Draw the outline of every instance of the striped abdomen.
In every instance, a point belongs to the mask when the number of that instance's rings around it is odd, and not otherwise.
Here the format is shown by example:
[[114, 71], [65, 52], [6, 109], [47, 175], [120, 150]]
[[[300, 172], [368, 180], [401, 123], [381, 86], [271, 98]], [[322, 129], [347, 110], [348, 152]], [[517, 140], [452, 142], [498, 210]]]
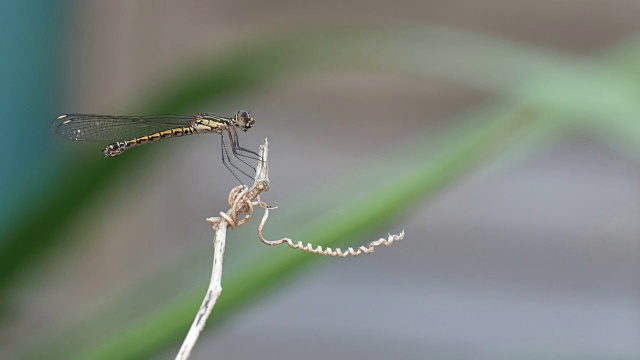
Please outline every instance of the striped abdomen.
[[127, 140], [111, 144], [104, 148], [102, 152], [108, 157], [113, 157], [119, 155], [127, 149], [141, 145], [158, 141], [164, 139], [175, 137], [179, 137], [198, 133], [199, 131], [190, 126], [191, 127], [178, 127], [165, 130], [147, 135], [134, 138], [130, 140]]

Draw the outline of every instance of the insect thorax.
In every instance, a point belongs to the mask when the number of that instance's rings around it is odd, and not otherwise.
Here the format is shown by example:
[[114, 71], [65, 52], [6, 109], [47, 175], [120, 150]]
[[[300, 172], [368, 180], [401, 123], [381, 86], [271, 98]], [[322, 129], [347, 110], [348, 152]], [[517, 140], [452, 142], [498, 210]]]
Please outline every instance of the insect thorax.
[[191, 125], [193, 129], [197, 132], [210, 132], [221, 133], [225, 130], [227, 130], [230, 124], [230, 120], [228, 119], [208, 114], [198, 114], [194, 120]]

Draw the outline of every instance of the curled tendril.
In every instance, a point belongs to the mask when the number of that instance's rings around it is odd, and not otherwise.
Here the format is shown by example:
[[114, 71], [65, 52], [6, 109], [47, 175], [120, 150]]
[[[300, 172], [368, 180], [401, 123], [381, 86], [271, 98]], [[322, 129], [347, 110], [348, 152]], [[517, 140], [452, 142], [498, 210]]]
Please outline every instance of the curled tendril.
[[262, 243], [270, 246], [279, 245], [285, 243], [291, 248], [324, 256], [337, 257], [345, 258], [349, 256], [355, 257], [364, 254], [370, 254], [374, 252], [375, 247], [381, 245], [390, 246], [393, 242], [402, 240], [404, 236], [404, 230], [397, 235], [393, 235], [389, 234], [387, 238], [381, 238], [371, 242], [366, 246], [361, 246], [356, 249], [349, 246], [345, 252], [339, 248], [333, 249], [329, 247], [325, 248], [319, 245], [315, 246], [309, 243], [305, 245], [300, 241], [295, 242], [288, 238], [284, 238], [272, 241], [266, 240], [263, 235], [262, 231], [268, 217], [269, 207], [261, 201], [259, 205], [266, 209], [258, 230], [258, 236]]

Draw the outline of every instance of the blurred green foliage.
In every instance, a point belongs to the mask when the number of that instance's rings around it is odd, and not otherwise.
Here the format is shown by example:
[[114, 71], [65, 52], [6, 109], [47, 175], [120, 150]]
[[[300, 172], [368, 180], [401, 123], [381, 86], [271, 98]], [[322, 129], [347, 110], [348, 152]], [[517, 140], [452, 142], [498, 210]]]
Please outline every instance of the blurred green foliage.
[[[267, 39], [256, 40], [227, 52], [222, 57], [202, 63], [181, 74], [148, 99], [142, 101], [138, 112], [179, 113], [209, 99], [249, 91], [258, 91], [272, 80], [293, 72], [304, 74], [305, 69], [324, 67], [335, 72], [366, 68], [421, 76], [438, 76], [489, 89], [503, 95], [502, 102], [494, 106], [466, 114], [463, 124], [440, 136], [438, 148], [420, 138], [395, 149], [395, 156], [365, 166], [360, 175], [368, 171], [370, 186], [361, 192], [345, 196], [341, 178], [325, 189], [325, 201], [344, 204], [330, 213], [316, 216], [288, 233], [292, 238], [333, 247], [351, 245], [352, 240], [382, 229], [489, 159], [510, 154], [524, 144], [531, 146], [546, 143], [548, 137], [561, 136], [566, 128], [581, 127], [600, 139], [635, 156], [640, 153], [640, 130], [638, 98], [640, 43], [635, 39], [607, 54], [606, 62], [598, 59], [583, 59], [522, 46], [495, 38], [433, 26], [364, 26], [357, 27], [319, 28], [291, 33], [282, 32]], [[87, 158], [74, 158], [36, 207], [30, 209], [14, 227], [0, 255], [0, 288], [6, 288], [13, 275], [48, 248], [60, 243], [59, 235], [70, 227], [74, 216], [92, 203], [96, 195], [125, 170], [143, 159], [147, 153], [135, 153], [117, 162], [97, 162]], [[121, 325], [119, 331], [107, 334], [96, 343], [76, 343], [64, 334], [27, 355], [36, 359], [44, 354], [83, 359], [130, 359], [145, 358], [180, 341], [186, 333], [203, 295], [204, 288], [146, 316]], [[223, 279], [225, 290], [216, 307], [210, 324], [212, 328], [313, 262], [317, 257], [288, 250], [257, 261], [250, 267], [226, 275]], [[395, 157], [415, 153], [430, 154], [410, 164], [396, 164]], [[303, 210], [294, 207], [281, 214], [285, 218]], [[71, 171], [71, 167], [87, 169], [80, 175]], [[413, 234], [407, 234], [406, 241], [411, 241]], [[381, 55], [380, 48], [390, 50]], [[63, 206], [66, 212], [56, 212]]]

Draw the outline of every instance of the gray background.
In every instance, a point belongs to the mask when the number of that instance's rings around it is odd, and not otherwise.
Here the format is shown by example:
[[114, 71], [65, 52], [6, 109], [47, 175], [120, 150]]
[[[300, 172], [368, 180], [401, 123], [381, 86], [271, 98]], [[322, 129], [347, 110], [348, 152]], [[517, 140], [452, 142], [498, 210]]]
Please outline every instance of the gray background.
[[[203, 335], [193, 358], [266, 359], [297, 358], [437, 359], [576, 358], [640, 359], [640, 193], [638, 164], [577, 133], [572, 139], [510, 161], [480, 169], [397, 222], [388, 232], [406, 229], [406, 240], [355, 260], [328, 259], [235, 318], [218, 331]], [[278, 28], [355, 21], [429, 21], [578, 55], [593, 54], [640, 30], [640, 5], [634, 1], [352, 1], [337, 3], [278, 1], [165, 2], [159, 1], [78, 1], [74, 35], [77, 48], [68, 65], [73, 86], [64, 92], [72, 112], [106, 112], [153, 86], [158, 76], [180, 63], [185, 54], [213, 54], [234, 41]], [[198, 275], [182, 286], [205, 288], [210, 264], [206, 244], [212, 233], [202, 219], [225, 207], [226, 190], [236, 182], [220, 164], [217, 138], [197, 137], [173, 143], [160, 159], [133, 178], [122, 179], [68, 236], [88, 240], [29, 275], [35, 285], [18, 289], [12, 298], [25, 304], [7, 324], [0, 325], [0, 354], [19, 347], [27, 334], [50, 330], [79, 313], [89, 312], [111, 294], [165, 263], [181, 263], [194, 249], [203, 248], [202, 256], [188, 263]], [[266, 199], [281, 204], [362, 164], [369, 163], [418, 128], [423, 131], [442, 126], [463, 111], [497, 99], [496, 95], [441, 80], [367, 73], [339, 74], [312, 73], [282, 80], [265, 91], [226, 101], [225, 108], [201, 110], [230, 115], [238, 108], [252, 108], [258, 124], [241, 139], [246, 144], [257, 144], [267, 135], [271, 144], [271, 189]], [[226, 260], [230, 267], [242, 265], [240, 251], [231, 246]], [[287, 227], [275, 217], [270, 226], [274, 234], [287, 235]], [[236, 238], [231, 241], [254, 242], [242, 248], [262, 247], [257, 240]], [[159, 360], [173, 358], [177, 348], [156, 356]], [[386, 234], [372, 233], [370, 239], [354, 239], [354, 246]], [[133, 195], [136, 204], [123, 208], [121, 204]], [[174, 164], [170, 172], [161, 165], [166, 162]], [[265, 257], [274, 249], [259, 250]], [[176, 282], [166, 282], [170, 293]]]

